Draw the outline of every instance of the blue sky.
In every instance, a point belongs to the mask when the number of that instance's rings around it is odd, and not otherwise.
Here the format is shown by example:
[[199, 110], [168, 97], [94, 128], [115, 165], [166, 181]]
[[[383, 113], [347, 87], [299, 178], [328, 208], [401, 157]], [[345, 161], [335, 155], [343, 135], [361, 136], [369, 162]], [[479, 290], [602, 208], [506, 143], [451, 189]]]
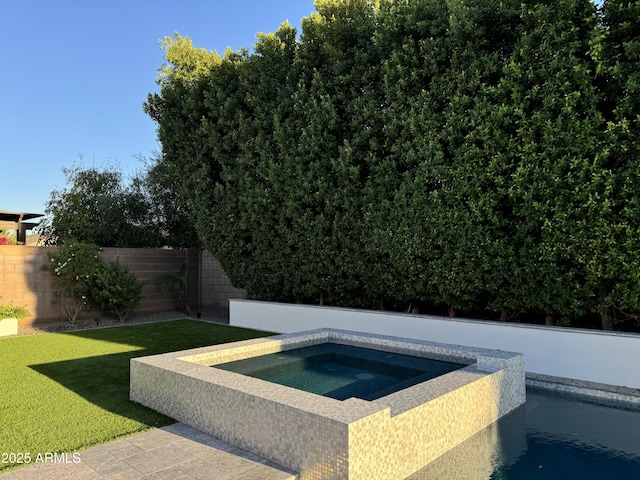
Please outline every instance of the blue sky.
[[223, 53], [226, 48], [252, 48], [257, 32], [274, 32], [285, 19], [300, 31], [300, 20], [314, 11], [313, 0], [112, 0], [101, 2], [82, 0], [23, 0], [2, 2], [0, 6], [0, 31], [5, 37], [0, 55], [2, 70], [0, 83], [0, 209], [42, 213], [50, 192], [66, 185], [61, 169], [81, 162], [87, 167], [115, 161], [125, 173], [132, 173], [142, 165], [134, 156], [139, 153], [148, 157], [160, 148], [156, 138], [155, 125], [143, 112], [141, 106], [149, 92], [157, 91], [157, 70], [163, 62], [163, 53], [157, 41], [176, 32], [191, 38], [195, 46]]

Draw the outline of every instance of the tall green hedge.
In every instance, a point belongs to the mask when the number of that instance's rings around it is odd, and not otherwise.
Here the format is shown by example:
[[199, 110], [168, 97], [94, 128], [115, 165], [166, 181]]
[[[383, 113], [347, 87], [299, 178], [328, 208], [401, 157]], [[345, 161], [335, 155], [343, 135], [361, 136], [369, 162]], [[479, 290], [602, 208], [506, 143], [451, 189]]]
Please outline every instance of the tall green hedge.
[[255, 298], [372, 307], [405, 308], [420, 301], [449, 308], [449, 312], [487, 309], [503, 316], [529, 311], [566, 321], [589, 312], [600, 313], [604, 328], [613, 328], [616, 318], [633, 318], [640, 310], [640, 119], [640, 2], [611, 0], [598, 9], [590, 0], [521, 1], [477, 0], [315, 0], [316, 11], [303, 20], [301, 36], [285, 22], [276, 33], [259, 35], [254, 50], [227, 51], [223, 55], [192, 47], [190, 40], [177, 34], [165, 40], [167, 64], [161, 70], [159, 94], [150, 95], [144, 108], [157, 123], [164, 161], [178, 192], [194, 211], [198, 233], [234, 282]]

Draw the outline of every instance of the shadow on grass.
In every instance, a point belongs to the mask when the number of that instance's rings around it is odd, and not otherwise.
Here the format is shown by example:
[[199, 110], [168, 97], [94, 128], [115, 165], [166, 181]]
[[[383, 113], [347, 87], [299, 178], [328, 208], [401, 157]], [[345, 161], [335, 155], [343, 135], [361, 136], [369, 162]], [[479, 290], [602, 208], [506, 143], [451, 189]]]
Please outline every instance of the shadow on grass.
[[[174, 421], [163, 415], [129, 400], [129, 365], [132, 358], [242, 340], [270, 335], [270, 333], [224, 326], [191, 320], [180, 320], [170, 322], [109, 328], [63, 334], [82, 339], [103, 341], [108, 343], [108, 349], [117, 350], [117, 345], [123, 345], [123, 352], [103, 354], [98, 353], [94, 356], [28, 366], [96, 405], [108, 411], [154, 427], [168, 425]], [[137, 347], [137, 350], [131, 351], [131, 346]]]

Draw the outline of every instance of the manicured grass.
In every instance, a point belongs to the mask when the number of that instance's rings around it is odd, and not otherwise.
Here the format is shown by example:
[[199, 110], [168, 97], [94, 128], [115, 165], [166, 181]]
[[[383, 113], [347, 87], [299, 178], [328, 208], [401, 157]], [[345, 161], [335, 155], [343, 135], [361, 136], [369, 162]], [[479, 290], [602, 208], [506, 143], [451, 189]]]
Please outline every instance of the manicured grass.
[[[129, 362], [131, 358], [270, 335], [268, 333], [189, 320], [180, 320], [162, 323], [126, 326], [62, 334], [45, 334], [33, 336], [0, 339], [0, 452], [28, 452], [34, 459], [41, 452], [69, 453], [153, 428], [171, 424], [175, 421], [129, 400]], [[0, 473], [18, 466], [0, 462]]]

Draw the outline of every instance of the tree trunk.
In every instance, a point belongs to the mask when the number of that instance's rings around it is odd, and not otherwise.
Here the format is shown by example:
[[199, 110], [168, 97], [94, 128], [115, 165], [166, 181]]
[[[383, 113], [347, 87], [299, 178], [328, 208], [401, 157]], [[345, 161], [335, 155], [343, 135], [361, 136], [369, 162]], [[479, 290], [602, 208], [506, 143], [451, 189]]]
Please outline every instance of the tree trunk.
[[504, 308], [501, 312], [500, 319], [498, 319], [502, 322], [507, 322], [509, 317], [508, 313]]
[[610, 312], [610, 308], [607, 306], [601, 306], [600, 311], [602, 329], [609, 331], [613, 330], [613, 320]]
[[547, 314], [545, 317], [545, 325], [552, 326], [556, 325], [555, 324], [555, 320], [552, 314]]
[[324, 305], [324, 296], [322, 291], [320, 292], [319, 305], [322, 306]]
[[456, 315], [455, 305], [453, 303], [448, 305], [448, 316], [451, 317], [455, 317]]
[[191, 311], [187, 297], [186, 291], [184, 288], [180, 288], [179, 293], [179, 297], [182, 308], [184, 312], [185, 313], [189, 316], [191, 316]]
[[380, 298], [379, 301], [379, 310], [383, 311], [387, 309], [386, 308], [385, 303], [383, 298]]

